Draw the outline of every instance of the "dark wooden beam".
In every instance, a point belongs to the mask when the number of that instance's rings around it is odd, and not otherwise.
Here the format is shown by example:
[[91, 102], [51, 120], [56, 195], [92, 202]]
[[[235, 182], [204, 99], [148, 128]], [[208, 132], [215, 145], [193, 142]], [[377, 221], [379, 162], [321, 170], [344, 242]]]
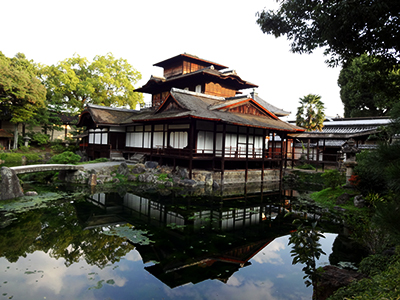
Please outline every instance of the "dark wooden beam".
[[226, 130], [226, 125], [224, 122], [223, 127], [222, 144], [222, 149], [221, 166], [221, 188], [223, 183], [224, 177], [225, 159], [225, 148]]

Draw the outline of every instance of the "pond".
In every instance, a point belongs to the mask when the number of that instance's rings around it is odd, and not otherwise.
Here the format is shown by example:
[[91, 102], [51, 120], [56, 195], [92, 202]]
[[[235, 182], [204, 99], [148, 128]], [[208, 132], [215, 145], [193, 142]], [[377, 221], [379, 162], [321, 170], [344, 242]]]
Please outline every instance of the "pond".
[[[296, 211], [295, 200], [290, 191], [273, 191], [240, 195], [208, 196], [204, 197], [176, 194], [170, 191], [165, 193], [137, 193], [134, 189], [125, 191], [64, 196], [60, 199], [41, 203], [36, 201], [34, 208], [18, 213], [0, 231], [0, 299], [209, 299], [311, 299], [313, 287], [306, 287], [303, 278], [302, 265], [292, 265], [291, 248], [287, 241], [295, 228], [292, 224], [293, 217], [284, 217], [288, 211], [304, 214]], [[318, 260], [318, 265], [328, 265], [333, 256], [332, 248], [338, 239], [339, 226], [320, 221], [330, 229], [320, 241], [325, 254]], [[308, 218], [321, 218], [315, 211], [307, 214]]]

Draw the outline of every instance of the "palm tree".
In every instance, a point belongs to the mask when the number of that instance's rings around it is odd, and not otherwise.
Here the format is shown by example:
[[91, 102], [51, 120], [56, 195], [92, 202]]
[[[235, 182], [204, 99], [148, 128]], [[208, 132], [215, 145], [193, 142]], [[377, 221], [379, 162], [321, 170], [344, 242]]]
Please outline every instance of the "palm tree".
[[308, 131], [312, 131], [317, 130], [322, 131], [323, 126], [323, 122], [325, 118], [324, 110], [325, 108], [323, 102], [321, 102], [321, 96], [313, 94], [309, 94], [300, 99], [301, 106], [299, 106], [297, 111], [296, 118], [296, 125], [304, 128]]

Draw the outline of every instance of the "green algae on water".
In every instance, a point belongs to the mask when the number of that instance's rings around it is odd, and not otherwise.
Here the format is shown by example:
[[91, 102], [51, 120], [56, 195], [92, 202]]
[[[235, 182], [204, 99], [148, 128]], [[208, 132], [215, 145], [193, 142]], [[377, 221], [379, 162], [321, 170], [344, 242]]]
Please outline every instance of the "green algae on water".
[[108, 235], [116, 236], [120, 237], [125, 238], [134, 244], [144, 245], [148, 245], [154, 242], [144, 235], [147, 234], [147, 231], [136, 229], [135, 230], [133, 226], [127, 224], [122, 226], [114, 227], [107, 231], [103, 231], [102, 233]]
[[21, 197], [15, 200], [4, 201], [0, 206], [0, 210], [5, 211], [9, 213], [20, 213], [28, 211], [32, 209], [42, 208], [47, 206], [46, 202], [56, 200], [65, 199], [68, 195], [61, 193], [57, 193], [50, 192], [42, 194], [35, 196], [25, 196]]

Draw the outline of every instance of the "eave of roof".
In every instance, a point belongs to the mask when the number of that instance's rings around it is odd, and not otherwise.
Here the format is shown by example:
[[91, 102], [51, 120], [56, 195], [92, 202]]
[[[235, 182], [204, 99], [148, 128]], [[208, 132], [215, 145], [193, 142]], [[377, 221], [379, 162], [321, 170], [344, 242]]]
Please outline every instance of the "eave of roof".
[[3, 129], [0, 129], [0, 138], [12, 138], [13, 136], [13, 134], [9, 133]]
[[275, 130], [280, 131], [284, 131], [295, 132], [304, 131], [304, 129], [285, 122], [277, 118], [265, 117], [228, 112], [229, 111], [221, 111], [217, 109], [213, 110], [208, 109], [216, 102], [220, 102], [221, 97], [214, 97], [202, 94], [176, 89], [172, 89], [166, 101], [171, 97], [177, 102], [182, 110], [168, 111], [161, 111], [153, 112], [149, 111], [145, 113], [138, 113], [132, 118], [132, 122], [156, 121], [177, 119], [184, 118], [193, 118], [225, 122], [225, 123], [230, 124]]
[[244, 99], [251, 98], [255, 100], [258, 104], [264, 107], [264, 109], [268, 110], [269, 111], [278, 117], [283, 117], [289, 115], [291, 112], [286, 111], [275, 106], [266, 101], [261, 98], [256, 94], [254, 96], [254, 92], [253, 92], [248, 95], [238, 95], [233, 97], [227, 98], [226, 97], [226, 101], [233, 100]]
[[259, 109], [274, 119], [278, 119], [278, 117], [268, 110], [253, 99], [251, 98], [244, 98], [246, 99], [240, 98], [242, 99], [231, 100], [227, 100], [222, 103], [217, 104], [210, 107], [208, 108], [211, 110], [219, 109], [217, 110], [227, 109], [234, 106], [238, 106], [247, 102], [250, 102], [257, 106]]
[[118, 126], [130, 123], [133, 115], [137, 114], [139, 111], [129, 109], [119, 108], [115, 108], [103, 106], [89, 104], [81, 114], [79, 119], [78, 126], [84, 126], [84, 119], [87, 114], [90, 115], [95, 125], [98, 126], [104, 125], [111, 126]]
[[177, 62], [182, 61], [185, 59], [189, 59], [195, 61], [197, 61], [211, 65], [212, 65], [217, 69], [225, 69], [228, 67], [208, 60], [202, 59], [194, 55], [193, 55], [185, 53], [184, 54], [180, 54], [178, 55], [162, 61], [155, 64], [152, 66], [164, 67], [169, 65], [169, 64]]
[[296, 138], [301, 138], [320, 139], [345, 139], [354, 138], [362, 136], [367, 136], [372, 134], [376, 134], [380, 131], [376, 129], [373, 130], [371, 130], [354, 133], [334, 133], [314, 132], [306, 132], [295, 134], [290, 134], [291, 137]]
[[[165, 78], [156, 77], [152, 76], [147, 83], [143, 86], [134, 90], [135, 92], [150, 93], [154, 93], [160, 86], [165, 86], [169, 88], [176, 87], [173, 82], [190, 79], [188, 78], [196, 76], [210, 76], [215, 77], [222, 81], [226, 81], [229, 80], [233, 81], [235, 85], [239, 85], [237, 87], [238, 90], [243, 89], [258, 87], [258, 86], [250, 82], [246, 81], [242, 79], [237, 75], [231, 74], [221, 74], [221, 72], [209, 67], [208, 67], [193, 72], [179, 75], [165, 79]], [[195, 80], [192, 81], [195, 82]]]

